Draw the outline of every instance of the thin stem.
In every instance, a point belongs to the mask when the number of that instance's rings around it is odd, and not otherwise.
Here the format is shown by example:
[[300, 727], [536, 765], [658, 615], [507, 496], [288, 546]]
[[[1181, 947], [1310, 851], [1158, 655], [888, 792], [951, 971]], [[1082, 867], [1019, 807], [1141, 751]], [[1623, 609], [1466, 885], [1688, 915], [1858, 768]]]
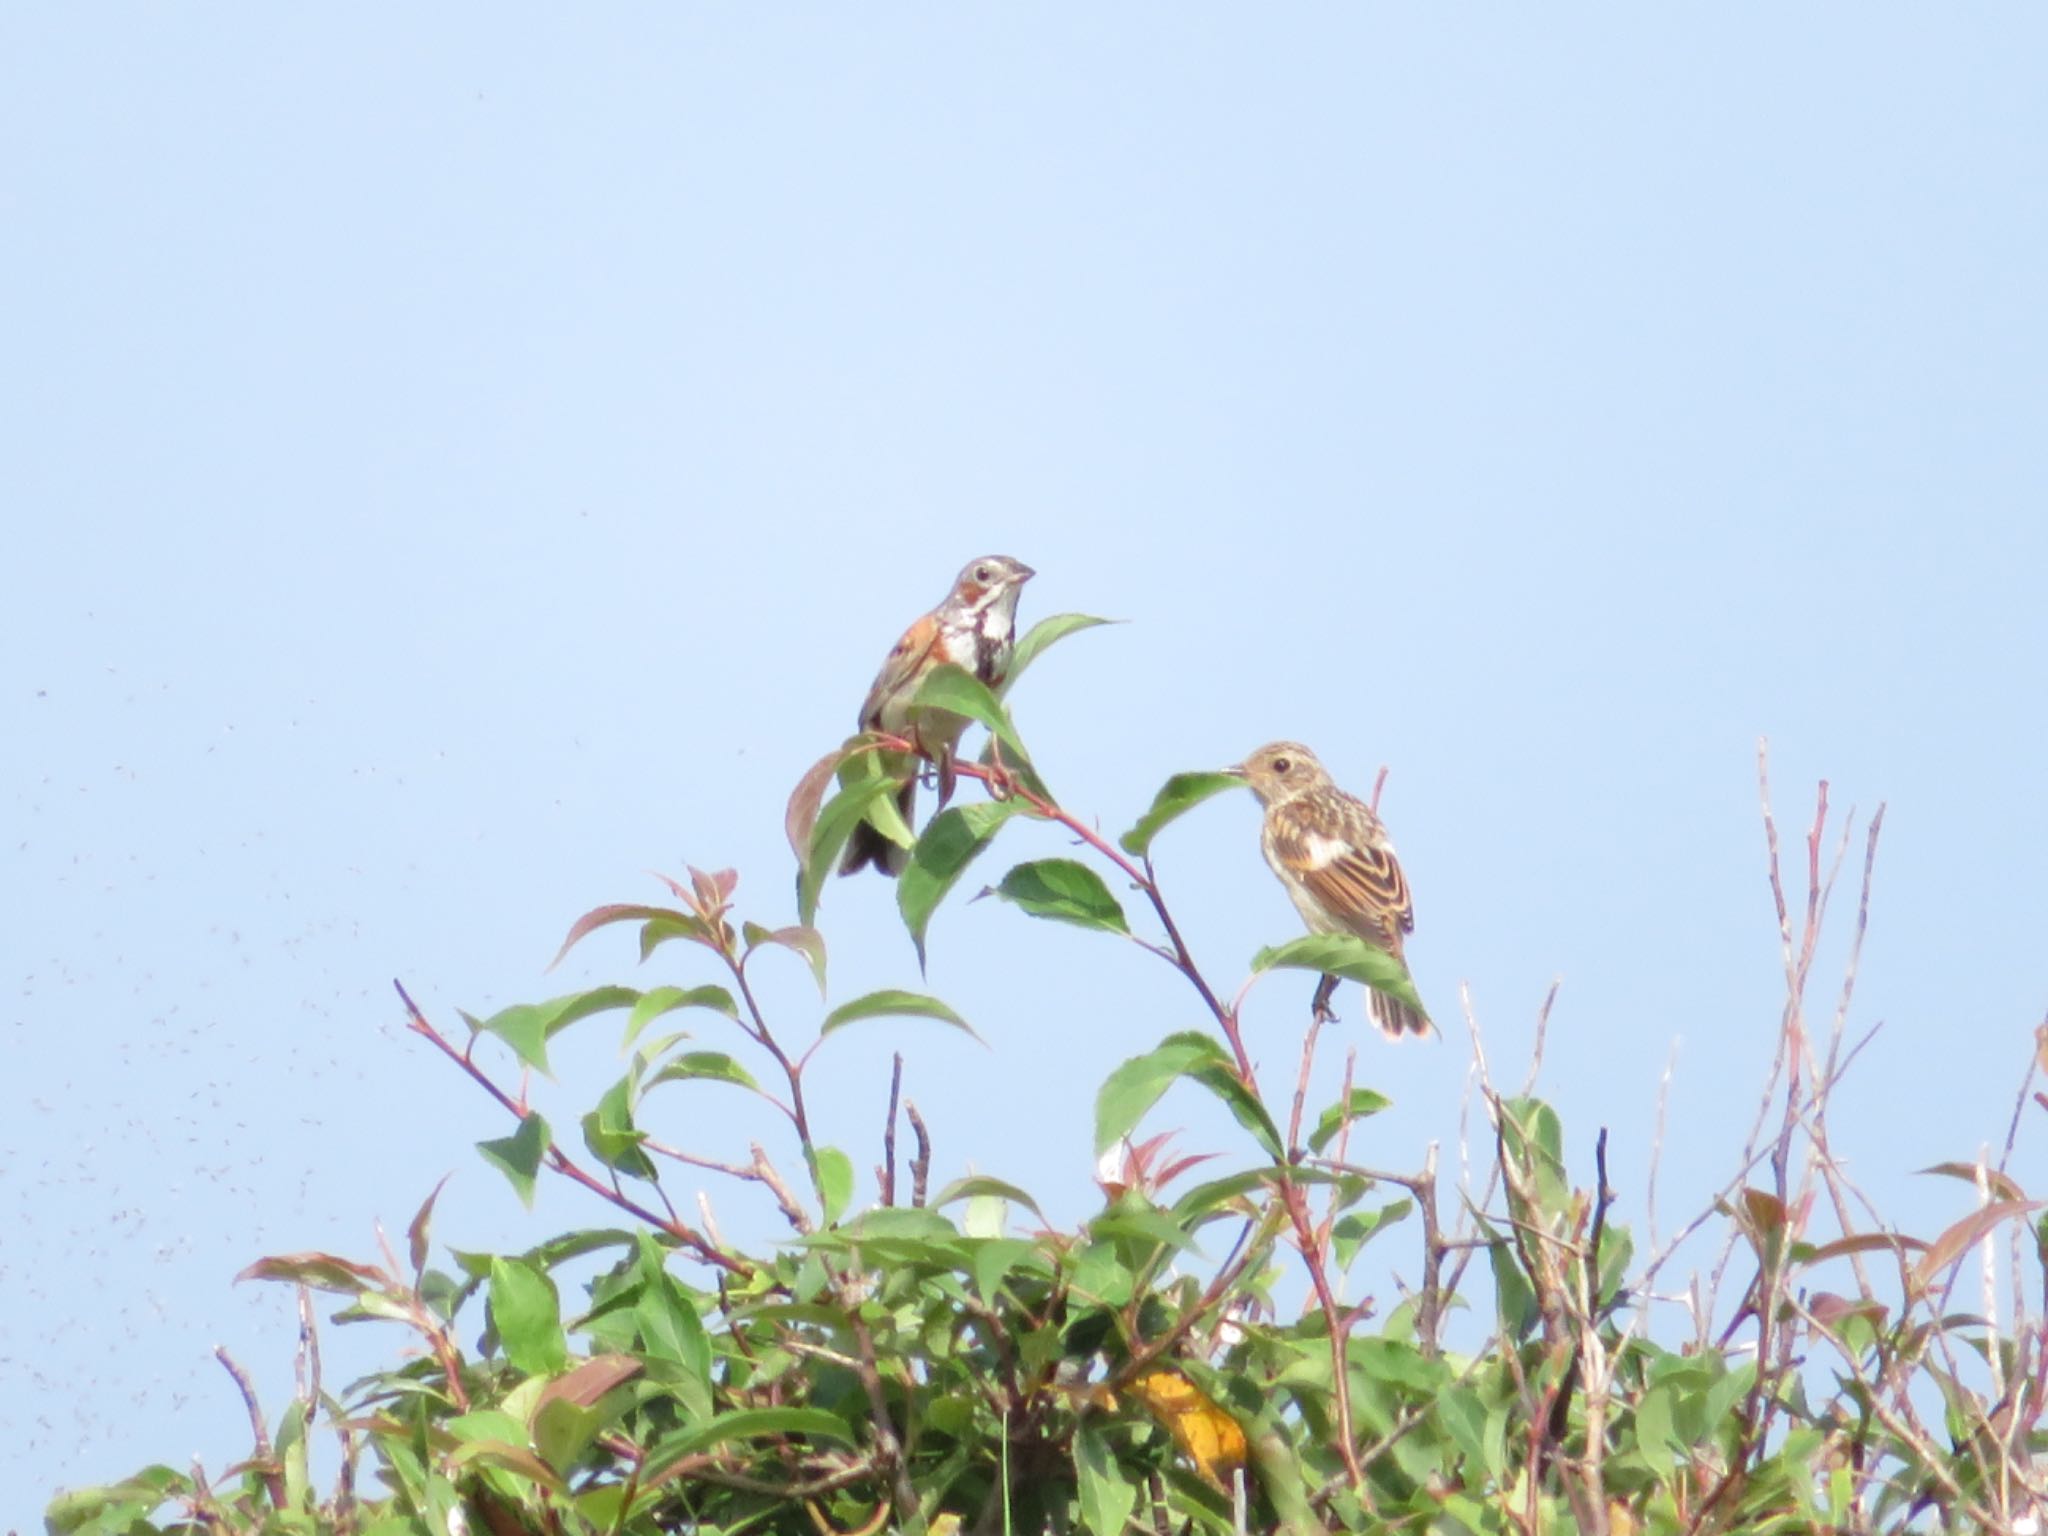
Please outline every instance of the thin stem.
[[[705, 1262], [738, 1276], [751, 1276], [756, 1270], [752, 1264], [728, 1254], [686, 1224], [656, 1212], [602, 1182], [581, 1167], [551, 1140], [543, 1158], [552, 1169], [658, 1230], [663, 1231]], [[459, 1050], [429, 1022], [400, 981], [393, 984], [409, 1013], [409, 1028], [431, 1043], [458, 1066], [515, 1118], [524, 1121], [533, 1111], [507, 1093], [473, 1062], [467, 1050]]]

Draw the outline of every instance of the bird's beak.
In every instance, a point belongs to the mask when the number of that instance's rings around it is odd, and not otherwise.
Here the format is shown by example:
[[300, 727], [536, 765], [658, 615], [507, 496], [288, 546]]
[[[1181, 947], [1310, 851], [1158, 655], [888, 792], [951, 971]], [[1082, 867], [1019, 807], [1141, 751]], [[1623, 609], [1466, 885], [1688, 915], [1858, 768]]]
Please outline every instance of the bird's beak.
[[1034, 569], [1020, 562], [1016, 562], [1013, 580], [1016, 584], [1020, 585], [1029, 580], [1037, 574]]
[[1236, 764], [1227, 766], [1219, 770], [1221, 774], [1243, 780], [1249, 777], [1243, 764]]

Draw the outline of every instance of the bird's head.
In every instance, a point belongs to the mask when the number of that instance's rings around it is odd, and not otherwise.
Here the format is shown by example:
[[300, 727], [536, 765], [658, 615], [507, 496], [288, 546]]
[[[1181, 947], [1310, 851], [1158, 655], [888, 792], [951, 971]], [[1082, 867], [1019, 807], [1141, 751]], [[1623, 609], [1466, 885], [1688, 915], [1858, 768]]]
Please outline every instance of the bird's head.
[[1308, 747], [1293, 741], [1278, 741], [1260, 747], [1239, 764], [1223, 771], [1245, 780], [1262, 803], [1268, 805], [1290, 801], [1329, 783], [1329, 775]]
[[1011, 557], [999, 555], [979, 557], [963, 568], [956, 580], [952, 595], [953, 601], [970, 611], [980, 612], [1007, 601], [1013, 608], [1019, 589], [1036, 574], [1032, 568]]

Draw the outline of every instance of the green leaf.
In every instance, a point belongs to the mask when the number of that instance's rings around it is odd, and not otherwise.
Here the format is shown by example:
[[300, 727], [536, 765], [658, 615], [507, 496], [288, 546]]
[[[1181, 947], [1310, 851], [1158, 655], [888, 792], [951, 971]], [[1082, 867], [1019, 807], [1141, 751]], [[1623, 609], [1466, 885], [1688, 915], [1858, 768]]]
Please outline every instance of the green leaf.
[[194, 1487], [187, 1476], [158, 1463], [118, 1483], [67, 1490], [54, 1497], [45, 1510], [45, 1527], [51, 1536], [81, 1536], [88, 1532], [122, 1533], [150, 1529], [142, 1523], [164, 1503], [187, 1495]]
[[934, 997], [898, 989], [882, 989], [852, 1000], [831, 1011], [820, 1027], [820, 1037], [853, 1022], [876, 1017], [914, 1017], [934, 1019], [960, 1029], [978, 1041], [982, 1038], [948, 1005]]
[[1091, 1422], [1084, 1422], [1075, 1435], [1075, 1456], [1081, 1512], [1085, 1526], [1097, 1536], [1121, 1536], [1137, 1502], [1137, 1489], [1122, 1476], [1108, 1438]]
[[820, 1193], [823, 1210], [823, 1225], [830, 1226], [836, 1223], [851, 1201], [854, 1187], [854, 1169], [850, 1158], [842, 1150], [829, 1146], [818, 1146], [809, 1154]]
[[629, 1014], [622, 1045], [628, 1049], [650, 1023], [669, 1012], [695, 1007], [706, 1008], [736, 1020], [739, 1014], [735, 1002], [728, 990], [713, 984], [689, 988], [665, 985], [643, 992]]
[[548, 1465], [559, 1473], [567, 1473], [604, 1424], [605, 1415], [597, 1409], [586, 1407], [561, 1396], [543, 1401], [533, 1416], [532, 1437], [534, 1449]]
[[1278, 968], [1308, 970], [1359, 982], [1407, 1006], [1426, 1019], [1428, 1015], [1403, 961], [1351, 934], [1312, 934], [1275, 947], [1261, 948], [1250, 965], [1255, 974]]
[[1339, 1218], [1332, 1228], [1332, 1244], [1334, 1256], [1340, 1269], [1348, 1269], [1362, 1246], [1379, 1231], [1404, 1219], [1413, 1210], [1413, 1201], [1401, 1198], [1376, 1211], [1349, 1213]]
[[982, 1175], [969, 1175], [953, 1180], [930, 1199], [931, 1208], [940, 1209], [958, 1200], [991, 1195], [1020, 1205], [1028, 1209], [1047, 1225], [1051, 1225], [1032, 1196], [1020, 1187], [1002, 1180]]
[[633, 1083], [630, 1078], [623, 1078], [606, 1091], [595, 1108], [583, 1116], [581, 1123], [586, 1148], [606, 1167], [629, 1176], [649, 1181], [657, 1180], [657, 1173], [650, 1159], [640, 1148], [646, 1137], [635, 1127], [632, 1110]]
[[[867, 818], [881, 800], [894, 796], [901, 781], [876, 772], [871, 776], [857, 776], [825, 805], [818, 815], [812, 835], [809, 856], [800, 872], [798, 887], [799, 923], [805, 927], [813, 923], [823, 882], [832, 871], [855, 827]], [[872, 762], [874, 753], [865, 753], [847, 760], [846, 769], [859, 762]]]
[[1126, 1137], [1173, 1083], [1205, 1063], [1227, 1067], [1228, 1059], [1220, 1045], [1208, 1036], [1194, 1033], [1178, 1033], [1169, 1037], [1151, 1051], [1123, 1062], [1105, 1081], [1097, 1096], [1095, 1153], [1098, 1157]]
[[766, 944], [788, 949], [807, 959], [823, 998], [826, 987], [826, 947], [823, 935], [814, 928], [803, 926], [788, 926], [771, 931], [749, 921], [742, 926], [749, 953]]
[[1251, 1133], [1262, 1149], [1278, 1163], [1287, 1160], [1280, 1131], [1255, 1093], [1244, 1084], [1230, 1063], [1219, 1060], [1192, 1068], [1186, 1075], [1219, 1098], [1241, 1126]]
[[710, 1051], [687, 1052], [664, 1063], [644, 1084], [643, 1092], [665, 1082], [699, 1080], [728, 1082], [757, 1092], [761, 1091], [757, 1082], [740, 1063], [726, 1053]]
[[1013, 903], [1031, 915], [1098, 930], [1127, 934], [1131, 931], [1122, 908], [1095, 870], [1075, 860], [1055, 857], [1014, 866], [994, 889], [998, 896]]
[[542, 1159], [551, 1144], [551, 1135], [546, 1120], [537, 1112], [530, 1111], [523, 1116], [517, 1129], [511, 1137], [477, 1143], [478, 1149], [485, 1159], [505, 1173], [524, 1204], [531, 1208], [536, 1176]]
[[567, 1342], [561, 1325], [558, 1293], [550, 1276], [531, 1264], [518, 1258], [494, 1257], [491, 1265], [488, 1310], [494, 1328], [513, 1367], [528, 1375], [546, 1375], [561, 1371], [568, 1361]]
[[[976, 1290], [985, 1305], [992, 1305], [1003, 1282], [1009, 1274], [1033, 1256], [1036, 1251], [1035, 1245], [1027, 1240], [1011, 1238], [998, 1238], [984, 1241], [977, 1246], [973, 1260], [973, 1276]], [[1036, 1262], [1042, 1266], [1045, 1262], [1041, 1254]]]
[[1434, 1409], [1438, 1419], [1471, 1466], [1476, 1469], [1485, 1466], [1487, 1459], [1485, 1441], [1487, 1411], [1477, 1392], [1470, 1387], [1453, 1385], [1436, 1395]]
[[634, 1307], [634, 1321], [648, 1356], [681, 1368], [681, 1380], [665, 1379], [678, 1398], [688, 1419], [708, 1419], [714, 1410], [710, 1375], [713, 1353], [699, 1312], [673, 1277], [667, 1273], [660, 1247], [644, 1233], [638, 1237], [639, 1256], [636, 1267], [641, 1281], [640, 1295]]
[[1636, 1451], [1657, 1472], [1668, 1472], [1676, 1463], [1686, 1444], [1676, 1431], [1673, 1421], [1674, 1392], [1672, 1387], [1660, 1384], [1649, 1389], [1638, 1403], [1635, 1416]]
[[1319, 1153], [1336, 1137], [1347, 1123], [1381, 1112], [1390, 1106], [1390, 1100], [1373, 1090], [1353, 1088], [1346, 1098], [1328, 1107], [1323, 1111], [1309, 1140], [1310, 1150]]
[[643, 1486], [656, 1487], [676, 1461], [727, 1441], [773, 1435], [804, 1435], [853, 1447], [858, 1443], [847, 1423], [836, 1415], [817, 1408], [783, 1407], [745, 1410], [730, 1413], [662, 1440], [649, 1452], [640, 1472]]
[[637, 1004], [640, 994], [630, 987], [605, 986], [552, 999], [542, 1003], [513, 1005], [479, 1021], [464, 1015], [474, 1029], [501, 1037], [526, 1064], [543, 1073], [549, 1073], [546, 1055], [547, 1042], [560, 1030], [578, 1020], [603, 1011]]
[[1120, 845], [1127, 853], [1140, 858], [1147, 856], [1152, 843], [1160, 831], [1193, 807], [1227, 790], [1245, 788], [1245, 780], [1236, 775], [1213, 771], [1194, 771], [1176, 774], [1159, 790], [1151, 806], [1135, 825], [1120, 838]]
[[911, 702], [911, 711], [934, 710], [962, 716], [982, 724], [1017, 761], [1028, 762], [1029, 754], [1001, 702], [985, 684], [961, 667], [952, 663], [944, 663], [932, 670], [920, 684]]
[[1002, 825], [1024, 807], [1015, 800], [978, 802], [952, 807], [934, 816], [912, 850], [909, 864], [898, 876], [898, 907], [923, 966], [925, 959], [925, 937], [932, 914], [972, 861], [989, 845]]
[[1026, 669], [1049, 647], [1069, 635], [1090, 628], [1123, 622], [1075, 613], [1065, 613], [1042, 618], [1017, 640], [1006, 674], [998, 692], [1005, 696]]
[[1190, 1233], [1162, 1212], [1135, 1201], [1127, 1201], [1090, 1220], [1087, 1225], [1088, 1235], [1099, 1240], [1123, 1239], [1200, 1255], [1199, 1245]]

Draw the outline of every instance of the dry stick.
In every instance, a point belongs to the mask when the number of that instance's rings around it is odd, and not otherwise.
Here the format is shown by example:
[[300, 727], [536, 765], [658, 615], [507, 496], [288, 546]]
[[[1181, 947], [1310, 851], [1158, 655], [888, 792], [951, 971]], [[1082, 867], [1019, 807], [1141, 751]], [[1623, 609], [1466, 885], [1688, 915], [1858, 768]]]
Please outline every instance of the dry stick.
[[[1768, 742], [1760, 737], [1758, 745], [1759, 791], [1766, 842], [1768, 883], [1774, 900], [1789, 988], [1795, 969], [1789, 911], [1782, 884], [1777, 826], [1771, 806], [1768, 777]], [[1745, 1173], [1759, 1161], [1754, 1155], [1782, 1076], [1787, 1082], [1788, 1106], [1796, 1096], [1797, 1059], [1793, 1047], [1793, 1002], [1789, 999], [1781, 1021], [1778, 1044], [1743, 1150]], [[1740, 1235], [1732, 1224], [1710, 1274], [1705, 1306], [1696, 1321], [1702, 1348], [1707, 1342], [1725, 1273]], [[1786, 1193], [1780, 1171], [1779, 1195], [1782, 1201]]]
[[903, 1057], [901, 1052], [894, 1053], [888, 1106], [883, 1138], [883, 1161], [879, 1174], [882, 1207], [891, 1207], [895, 1205], [896, 1153], [896, 1134], [903, 1069]]
[[252, 1381], [246, 1372], [232, 1357], [225, 1346], [216, 1346], [213, 1354], [234, 1381], [244, 1401], [251, 1425], [253, 1440], [252, 1461], [262, 1468], [260, 1474], [268, 1497], [275, 1511], [285, 1513], [287, 1506], [287, 1491], [282, 1471], [273, 1460], [273, 1449]]
[[913, 1101], [906, 1099], [904, 1105], [906, 1116], [912, 1128], [917, 1150], [910, 1163], [912, 1179], [911, 1205], [916, 1208], [924, 1208], [926, 1201], [932, 1151], [930, 1135], [923, 1119]]
[[1654, 1119], [1652, 1144], [1647, 1171], [1646, 1202], [1648, 1247], [1653, 1253], [1657, 1247], [1657, 1189], [1662, 1150], [1667, 1127], [1669, 1099], [1678, 1051], [1678, 1042], [1674, 1039], [1659, 1086]]
[[[1999, 1160], [1998, 1171], [2001, 1176], [2006, 1174], [2015, 1148], [2021, 1116], [2044, 1052], [2048, 1052], [2048, 1015], [2034, 1031], [2034, 1045], [2029, 1054], [2027, 1067], [2015, 1097], [2014, 1108]], [[2023, 1340], [2027, 1335], [2028, 1312], [2024, 1284], [2021, 1225], [2014, 1223], [2010, 1234], [2013, 1304], [2013, 1333]]]
[[[551, 1168], [652, 1227], [666, 1233], [705, 1262], [740, 1277], [755, 1274], [754, 1265], [725, 1253], [687, 1225], [649, 1209], [589, 1174], [551, 1141], [544, 1156]], [[394, 986], [409, 1012], [409, 1028], [430, 1042], [456, 1064], [505, 1109], [523, 1122], [531, 1111], [496, 1084], [462, 1051], [458, 1051], [428, 1020], [401, 983], [394, 981]]]
[[[1829, 1040], [1827, 1071], [1830, 1079], [1844, 1035], [1859, 969], [1861, 949], [1867, 932], [1875, 859], [1886, 807], [1881, 802], [1869, 823], [1856, 920]], [[1842, 1175], [1831, 1151], [1827, 1115], [1831, 1099], [1826, 1087], [1817, 1085], [1811, 1097], [1813, 1112], [1809, 1136], [1812, 1153], [1802, 1187], [1802, 1199], [1817, 1170], [1826, 1186], [1842, 1235], [1852, 1234], [1847, 1181]], [[1860, 1251], [1849, 1255], [1863, 1297], [1870, 1300], [1875, 1295]], [[1843, 828], [1843, 844], [1846, 851], [1854, 813]], [[1866, 1199], [1863, 1204], [1873, 1219], [1877, 1216]], [[1831, 892], [1836, 875], [1831, 872], [1827, 884]]]
[[[1489, 1170], [1485, 1188], [1475, 1201], [1471, 1192], [1470, 1159], [1468, 1139], [1469, 1093], [1460, 1114], [1461, 1196], [1463, 1203], [1457, 1228], [1443, 1247], [1460, 1255], [1443, 1284], [1443, 1295], [1457, 1295], [1465, 1271], [1477, 1251], [1491, 1244], [1474, 1242], [1477, 1215], [1491, 1200], [1500, 1183], [1500, 1170], [1497, 1161]], [[1484, 1101], [1498, 1099], [1491, 1084], [1490, 1069], [1468, 987], [1460, 985], [1461, 1009], [1472, 1041], [1474, 1068]], [[1553, 980], [1539, 1009], [1530, 1064], [1522, 1093], [1525, 1097], [1539, 1075], [1549, 1018], [1562, 982]]]

